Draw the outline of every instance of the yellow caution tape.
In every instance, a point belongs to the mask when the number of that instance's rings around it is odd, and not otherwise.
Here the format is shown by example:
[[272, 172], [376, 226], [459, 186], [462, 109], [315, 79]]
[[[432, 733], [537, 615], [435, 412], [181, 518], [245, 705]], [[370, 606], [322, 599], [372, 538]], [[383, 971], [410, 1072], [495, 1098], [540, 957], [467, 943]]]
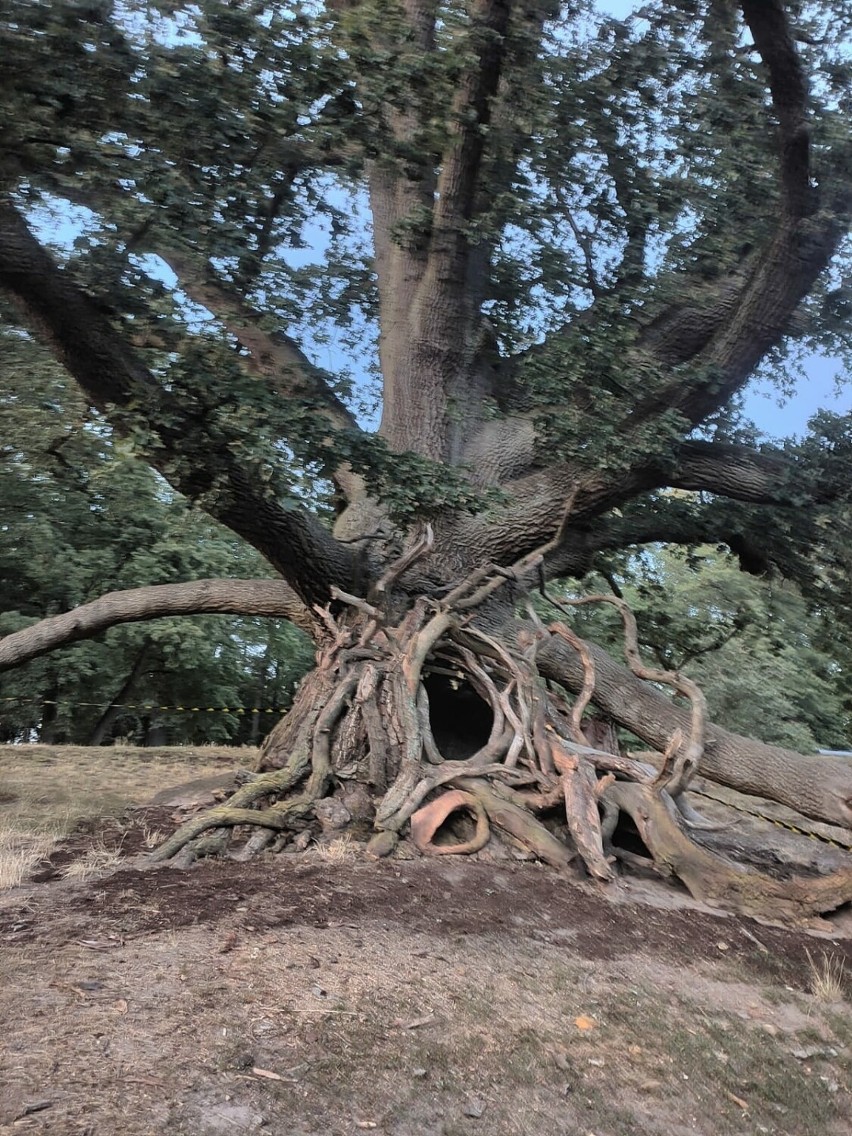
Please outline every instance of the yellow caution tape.
[[[213, 713], [225, 713], [237, 715], [254, 714], [284, 714], [281, 708], [233, 707], [208, 707], [176, 705], [172, 706], [149, 703], [109, 703], [108, 706], [120, 709], [142, 710], [149, 711], [154, 710], [174, 712]], [[104, 702], [76, 702], [65, 700], [54, 700], [12, 696], [0, 697], [0, 702], [60, 706], [68, 706], [104, 709]]]
[[689, 791], [745, 814], [765, 821], [801, 836], [819, 841], [846, 852], [852, 851], [852, 844], [848, 845], [839, 842], [831, 838], [818, 833], [804, 830], [788, 822], [764, 814], [754, 809], [748, 808], [697, 790]]

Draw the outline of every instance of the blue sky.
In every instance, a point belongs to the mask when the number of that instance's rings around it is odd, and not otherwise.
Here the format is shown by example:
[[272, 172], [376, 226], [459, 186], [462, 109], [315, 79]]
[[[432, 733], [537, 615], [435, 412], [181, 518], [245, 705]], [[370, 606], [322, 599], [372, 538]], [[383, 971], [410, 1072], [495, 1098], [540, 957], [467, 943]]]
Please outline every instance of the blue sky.
[[[804, 361], [804, 373], [791, 394], [783, 398], [770, 380], [763, 378], [752, 382], [745, 392], [745, 412], [767, 436], [778, 438], [804, 434], [808, 421], [820, 408], [846, 414], [852, 413], [852, 377], [844, 369], [840, 360], [815, 354]], [[79, 230], [80, 223], [72, 209], [57, 216], [41, 216], [38, 228], [54, 239], [71, 242]], [[598, 10], [619, 17], [625, 16], [639, 6], [638, 0], [596, 0]], [[333, 369], [341, 361], [334, 358], [335, 352], [331, 346], [329, 358], [317, 361]], [[171, 274], [160, 264], [153, 272], [171, 283]], [[301, 253], [305, 260], [318, 260], [319, 248]], [[318, 231], [318, 244], [323, 245], [325, 238]]]
[[[849, 377], [838, 360], [815, 355], [808, 358], [805, 364], [806, 375], [799, 382], [793, 395], [780, 406], [778, 392], [769, 383], [753, 381], [746, 391], [745, 408], [747, 415], [767, 434], [778, 438], [804, 433], [809, 418], [821, 408], [844, 414], [852, 414], [852, 388]], [[835, 387], [838, 378], [846, 381], [839, 393]]]

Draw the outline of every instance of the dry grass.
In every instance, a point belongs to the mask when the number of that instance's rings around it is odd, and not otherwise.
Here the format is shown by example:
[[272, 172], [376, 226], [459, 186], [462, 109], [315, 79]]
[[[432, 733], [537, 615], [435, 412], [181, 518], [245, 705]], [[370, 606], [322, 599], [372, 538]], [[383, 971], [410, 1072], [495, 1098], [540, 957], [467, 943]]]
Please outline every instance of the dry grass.
[[[141, 805], [166, 786], [175, 785], [200, 775], [221, 773], [223, 769], [251, 763], [255, 750], [220, 747], [164, 747], [160, 748], [44, 746], [0, 746], [0, 890], [17, 886], [49, 856], [56, 843], [83, 823], [120, 815], [128, 806]], [[118, 854], [106, 848], [95, 849], [90, 859], [70, 865], [66, 874], [79, 879], [89, 878], [113, 867]], [[145, 841], [151, 848], [162, 839], [161, 833], [149, 832]]]
[[49, 833], [37, 834], [23, 838], [12, 828], [0, 829], [0, 890], [18, 886], [28, 877], [30, 873], [46, 860], [55, 846], [58, 837]]
[[82, 882], [114, 870], [118, 866], [121, 856], [121, 844], [109, 846], [102, 838], [83, 855], [64, 866], [61, 871], [61, 875], [65, 878]]
[[341, 863], [348, 862], [358, 857], [360, 850], [358, 846], [354, 843], [348, 834], [322, 845], [317, 845], [315, 849], [317, 855], [327, 863]]
[[811, 992], [819, 1002], [833, 1003], [842, 1000], [844, 996], [845, 980], [845, 960], [837, 955], [830, 955], [823, 953], [820, 961], [815, 960], [810, 951], [806, 951], [811, 973], [809, 985]]
[[164, 831], [157, 829], [151, 829], [149, 825], [144, 825], [142, 831], [142, 839], [146, 848], [153, 849], [157, 847], [165, 840], [167, 835]]

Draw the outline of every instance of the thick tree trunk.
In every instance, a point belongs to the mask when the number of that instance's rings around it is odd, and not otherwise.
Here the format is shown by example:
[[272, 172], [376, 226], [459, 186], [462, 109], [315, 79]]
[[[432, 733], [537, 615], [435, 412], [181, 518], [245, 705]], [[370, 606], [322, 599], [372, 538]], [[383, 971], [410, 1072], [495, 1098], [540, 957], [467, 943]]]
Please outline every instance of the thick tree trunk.
[[[459, 550], [448, 558], [438, 551], [428, 525], [398, 560], [374, 576], [366, 599], [332, 588], [332, 603], [310, 615], [288, 586], [276, 581], [204, 581], [117, 593], [9, 636], [0, 643], [0, 665], [11, 665], [121, 622], [189, 611], [233, 611], [292, 615], [314, 631], [318, 664], [302, 683], [291, 710], [265, 741], [256, 775], [228, 803], [194, 819], [158, 851], [158, 857], [203, 855], [235, 848], [243, 856], [273, 843], [278, 849], [345, 836], [364, 842], [371, 855], [390, 855], [401, 838], [424, 854], [529, 855], [605, 882], [613, 876], [615, 859], [631, 857], [614, 843], [620, 813], [630, 817], [658, 871], [677, 875], [695, 895], [745, 912], [808, 919], [852, 899], [850, 874], [843, 869], [810, 888], [804, 881], [768, 881], [751, 869], [725, 863], [696, 845], [690, 832], [696, 818], [681, 797], [693, 771], [737, 789], [772, 799], [828, 823], [852, 826], [852, 769], [842, 762], [801, 755], [745, 739], [706, 722], [703, 696], [688, 679], [645, 668], [638, 656], [635, 623], [624, 602], [612, 597], [593, 597], [621, 608], [629, 670], [561, 624], [510, 617], [555, 539], [506, 570], [486, 563], [458, 579]], [[610, 722], [627, 727], [655, 750], [650, 763], [621, 756]], [[688, 712], [648, 682], [668, 684], [692, 703]], [[591, 702], [605, 715], [605, 723], [584, 716]], [[419, 595], [416, 580], [430, 579], [430, 593]]]
[[88, 746], [99, 746], [104, 744], [109, 732], [120, 715], [121, 705], [131, 694], [139, 680], [147, 664], [151, 645], [150, 641], [146, 641], [137, 655], [132, 667], [121, 686], [99, 719], [91, 733], [88, 742]]

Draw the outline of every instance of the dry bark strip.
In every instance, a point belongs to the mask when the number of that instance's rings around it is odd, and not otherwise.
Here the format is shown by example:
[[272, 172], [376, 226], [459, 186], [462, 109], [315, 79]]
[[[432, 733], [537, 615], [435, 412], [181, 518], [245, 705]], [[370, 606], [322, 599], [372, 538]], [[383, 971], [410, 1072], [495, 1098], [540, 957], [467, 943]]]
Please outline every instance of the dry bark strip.
[[566, 868], [575, 858], [575, 854], [546, 828], [525, 808], [516, 804], [498, 791], [488, 782], [477, 779], [466, 778], [459, 781], [460, 786], [479, 800], [485, 809], [490, 823], [544, 862], [556, 868]]
[[604, 853], [598, 804], [598, 780], [593, 766], [578, 755], [567, 752], [558, 742], [554, 741], [552, 748], [554, 764], [561, 775], [567, 823], [577, 849], [592, 876], [605, 882], [613, 878], [612, 869]]
[[[412, 841], [421, 853], [433, 855], [470, 854], [481, 850], [490, 840], [490, 831], [486, 810], [476, 795], [458, 789], [443, 794], [419, 810], [411, 817], [410, 828]], [[434, 836], [451, 814], [462, 810], [472, 813], [476, 821], [476, 833], [470, 840], [453, 844], [434, 844]]]

